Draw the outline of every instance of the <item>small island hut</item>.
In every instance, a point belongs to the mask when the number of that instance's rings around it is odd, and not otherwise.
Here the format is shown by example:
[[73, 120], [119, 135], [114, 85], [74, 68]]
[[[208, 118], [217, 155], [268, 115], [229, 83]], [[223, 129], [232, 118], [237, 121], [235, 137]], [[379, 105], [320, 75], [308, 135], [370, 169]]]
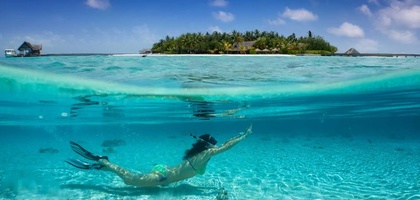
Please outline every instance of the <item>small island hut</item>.
[[355, 56], [357, 56], [361, 54], [355, 49], [354, 48], [350, 48], [349, 50], [345, 52], [346, 55]]
[[253, 45], [254, 45], [255, 41], [244, 41], [246, 42], [234, 43], [232, 46], [231, 52], [234, 53], [240, 53], [241, 51], [241, 46], [246, 52], [250, 52], [249, 51]]
[[270, 50], [266, 48], [261, 51], [265, 54], [269, 54], [270, 52]]
[[41, 55], [42, 45], [33, 45], [30, 43], [26, 41], [18, 48], [18, 49], [20, 53], [19, 55], [24, 56], [39, 56]]

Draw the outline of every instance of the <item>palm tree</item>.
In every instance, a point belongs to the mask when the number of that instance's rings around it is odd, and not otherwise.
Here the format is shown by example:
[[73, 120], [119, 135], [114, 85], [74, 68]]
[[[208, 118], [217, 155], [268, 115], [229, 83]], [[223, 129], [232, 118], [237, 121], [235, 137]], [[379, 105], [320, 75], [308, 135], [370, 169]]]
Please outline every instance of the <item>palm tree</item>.
[[262, 36], [263, 37], [259, 37], [255, 42], [253, 46], [257, 48], [263, 50], [261, 49], [266, 49], [267, 47], [267, 38]]
[[222, 41], [223, 47], [224, 52], [227, 52], [231, 50], [232, 46], [232, 44], [227, 41]]
[[261, 37], [260, 33], [258, 29], [255, 29], [254, 32], [254, 39], [256, 39], [260, 37]]
[[244, 41], [244, 40], [241, 33], [234, 30], [233, 32], [232, 30], [233, 42], [237, 44], [238, 44], [238, 45]]
[[246, 48], [244, 45], [240, 45], [239, 50], [240, 54], [245, 54], [247, 49]]
[[243, 37], [244, 37], [244, 41], [252, 41], [256, 40], [255, 35], [254, 37], [254, 32], [248, 31], [246, 31]]
[[292, 33], [291, 35], [287, 37], [287, 40], [293, 42], [297, 41], [295, 33]]

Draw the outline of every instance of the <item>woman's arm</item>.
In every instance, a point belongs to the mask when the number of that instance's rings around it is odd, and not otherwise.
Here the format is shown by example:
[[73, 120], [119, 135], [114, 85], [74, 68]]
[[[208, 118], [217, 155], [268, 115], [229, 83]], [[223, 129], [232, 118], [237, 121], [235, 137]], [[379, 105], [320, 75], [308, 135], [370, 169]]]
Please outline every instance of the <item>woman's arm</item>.
[[239, 135], [232, 138], [228, 140], [223, 144], [219, 147], [217, 147], [210, 149], [212, 156], [219, 154], [231, 148], [238, 143], [244, 139], [250, 134], [252, 133], [252, 123], [245, 132], [241, 132]]

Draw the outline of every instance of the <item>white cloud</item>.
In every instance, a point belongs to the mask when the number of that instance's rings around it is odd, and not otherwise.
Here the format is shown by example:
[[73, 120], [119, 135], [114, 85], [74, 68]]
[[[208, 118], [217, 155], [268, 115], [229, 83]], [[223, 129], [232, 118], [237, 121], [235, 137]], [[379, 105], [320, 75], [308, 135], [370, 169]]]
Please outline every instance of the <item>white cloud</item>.
[[396, 21], [400, 21], [406, 26], [410, 28], [416, 29], [420, 28], [420, 6], [418, 5], [416, 5], [406, 9], [400, 10], [400, 12], [395, 13], [394, 18], [395, 16]]
[[[148, 27], [147, 25], [143, 25], [139, 26], [136, 26], [132, 28], [131, 32], [132, 32], [134, 37], [127, 35], [127, 37], [135, 38], [133, 40], [138, 44], [143, 46], [146, 47], [151, 47], [153, 43], [155, 43], [159, 38], [153, 33], [151, 31]], [[140, 40], [137, 38], [141, 38]]]
[[43, 46], [48, 48], [53, 47], [53, 48], [62, 43], [65, 42], [65, 38], [64, 40], [60, 35], [53, 32], [44, 32], [40, 34], [30, 35], [28, 35], [24, 37], [24, 41], [33, 41], [30, 43], [35, 44], [42, 44]]
[[389, 0], [387, 5], [373, 14], [372, 18], [376, 29], [385, 35], [392, 39], [402, 43], [407, 43], [418, 42], [419, 40], [416, 35], [419, 32], [415, 30], [420, 29], [420, 0]]
[[209, 4], [212, 6], [219, 7], [226, 7], [228, 5], [228, 1], [224, 0], [211, 0]]
[[381, 26], [399, 26], [407, 28], [411, 28], [413, 29], [420, 28], [420, 5], [406, 6], [402, 4], [396, 3], [384, 9], [380, 10], [378, 14], [380, 19], [379, 24]]
[[86, 5], [88, 5], [88, 6], [96, 9], [105, 10], [111, 6], [110, 2], [108, 1], [110, 0], [88, 0], [86, 1]]
[[303, 22], [304, 21], [314, 21], [318, 19], [318, 16], [309, 11], [305, 9], [295, 9], [293, 10], [286, 7], [284, 13], [283, 11], [282, 17], [291, 19], [292, 20]]
[[[74, 43], [67, 41], [66, 37], [68, 37], [69, 36], [65, 36], [49, 31], [45, 31], [43, 32], [33, 33], [23, 36], [15, 36], [11, 38], [8, 39], [9, 43], [11, 46], [9, 47], [17, 47], [25, 41], [29, 42], [34, 45], [42, 45], [43, 49], [42, 52], [52, 53], [51, 52], [55, 50], [54, 49], [72, 44], [74, 44]], [[56, 53], [60, 53], [62, 52], [55, 51]], [[69, 44], [65, 44], [68, 42]]]
[[371, 11], [367, 5], [363, 5], [358, 8], [359, 10], [360, 11], [364, 14], [370, 17], [371, 16], [373, 15]]
[[338, 27], [330, 28], [327, 31], [335, 35], [349, 37], [364, 37], [364, 33], [363, 29], [356, 25], [346, 22], [345, 22]]
[[406, 30], [401, 31], [399, 30], [389, 30], [384, 34], [387, 34], [391, 39], [404, 43], [408, 44], [418, 42], [418, 40], [416, 36], [413, 32]]
[[235, 17], [234, 16], [232, 13], [222, 12], [224, 11], [220, 11], [218, 12], [214, 12], [213, 14], [214, 18], [215, 18], [223, 22], [228, 22], [233, 21]]
[[211, 26], [213, 27], [209, 27], [208, 30], [210, 33], [217, 32], [221, 33], [222, 32], [221, 28], [220, 28], [217, 26]]
[[0, 43], [0, 47], [4, 47], [1, 45], [8, 45], [3, 48], [17, 48], [23, 41], [27, 41], [33, 44], [42, 44], [43, 48], [42, 53], [46, 54], [49, 53], [135, 53], [144, 48], [151, 48], [153, 44], [163, 37], [156, 35], [146, 24], [142, 25], [138, 25], [124, 28], [110, 27], [105, 28], [93, 27], [86, 29], [80, 29], [76, 35], [72, 35], [71, 33], [43, 32], [36, 32], [20, 36], [15, 36], [12, 38], [7, 38], [7, 41], [11, 43], [9, 44]]
[[272, 20], [268, 20], [268, 23], [271, 25], [282, 25], [286, 23], [282, 18], [278, 17], [277, 19]]
[[146, 24], [142, 25], [138, 25], [130, 27], [122, 28], [113, 27], [105, 28], [95, 27], [83, 32], [78, 38], [74, 38], [80, 43], [83, 42], [84, 45], [80, 46], [75, 45], [74, 47], [71, 46], [66, 48], [73, 48], [66, 51], [79, 52], [91, 52], [106, 53], [110, 52], [115, 53], [123, 53], [138, 52], [140, 49], [152, 47], [153, 43], [159, 41], [157, 40], [162, 39], [156, 35], [150, 30]]
[[374, 4], [378, 6], [380, 5], [379, 0], [368, 0], [368, 2]]
[[361, 52], [378, 52], [378, 42], [374, 40], [370, 39], [369, 39], [364, 38], [357, 41], [354, 47]]

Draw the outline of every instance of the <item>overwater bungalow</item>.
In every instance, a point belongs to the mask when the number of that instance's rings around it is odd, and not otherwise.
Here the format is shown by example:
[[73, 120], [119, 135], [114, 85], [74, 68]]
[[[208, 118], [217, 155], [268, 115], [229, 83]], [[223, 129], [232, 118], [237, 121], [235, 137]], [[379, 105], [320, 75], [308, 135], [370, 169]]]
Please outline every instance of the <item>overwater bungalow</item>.
[[42, 45], [33, 45], [30, 43], [26, 41], [18, 48], [19, 52], [19, 56], [39, 56], [41, 55]]

